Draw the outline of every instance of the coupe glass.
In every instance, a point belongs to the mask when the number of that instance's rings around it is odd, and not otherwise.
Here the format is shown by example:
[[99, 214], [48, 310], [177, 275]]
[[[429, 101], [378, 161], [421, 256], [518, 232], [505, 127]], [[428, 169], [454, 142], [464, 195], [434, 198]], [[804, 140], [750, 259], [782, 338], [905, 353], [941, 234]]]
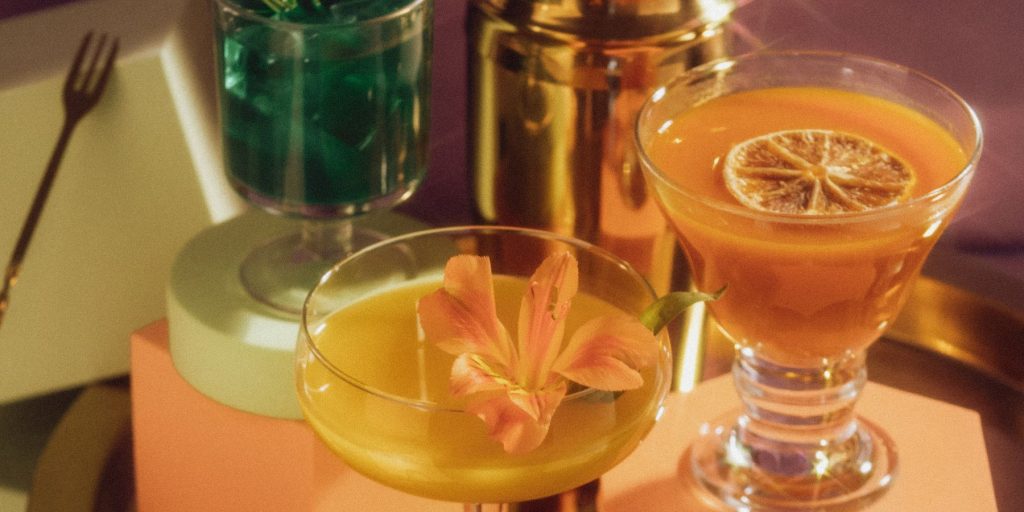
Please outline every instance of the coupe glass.
[[433, 0], [359, 0], [339, 2], [302, 2], [278, 13], [259, 0], [213, 0], [219, 101], [225, 168], [230, 183], [245, 200], [272, 213], [302, 219], [301, 228], [256, 247], [241, 265], [242, 282], [253, 297], [282, 311], [297, 314], [309, 289], [328, 268], [356, 248], [384, 239], [383, 235], [353, 227], [353, 217], [402, 202], [412, 194], [426, 172]]
[[[974, 171], [981, 147], [981, 127], [971, 108], [948, 88], [913, 70], [869, 58], [843, 54], [793, 52], [752, 54], [694, 69], [654, 92], [639, 114], [636, 133], [645, 174], [688, 257], [697, 288], [710, 291], [728, 285], [723, 297], [707, 306], [720, 327], [738, 349], [732, 373], [743, 406], [740, 411], [706, 425], [691, 451], [695, 479], [734, 509], [820, 510], [862, 505], [878, 497], [891, 483], [897, 468], [897, 449], [881, 427], [855, 414], [854, 407], [866, 379], [865, 351], [884, 331], [902, 307], [926, 257], [959, 204]], [[900, 203], [859, 212], [803, 215], [761, 211], [695, 190], [697, 180], [706, 178], [730, 147], [688, 169], [658, 156], [658, 148], [679, 118], [712, 101], [751, 91], [801, 87], [824, 88], [880, 98], [938, 125], [962, 159], [947, 161], [951, 177]], [[855, 122], [907, 143], [907, 151], [922, 153], [924, 134], [902, 129], [892, 118], [854, 111]], [[765, 111], [738, 109], [735, 114], [747, 127], [742, 129], [719, 117], [707, 121], [706, 132], [736, 138], [731, 145], [758, 135], [748, 129], [766, 117]], [[828, 113], [820, 120], [791, 119], [790, 129], [833, 129]], [[681, 149], [704, 147], [701, 137], [674, 136]], [[924, 152], [925, 163], [942, 156]], [[725, 189], [719, 174], [715, 186]]]
[[[611, 308], [637, 315], [657, 298], [647, 282], [627, 264], [610, 253], [587, 243], [536, 230], [478, 226], [443, 228], [404, 235], [364, 249], [333, 267], [310, 293], [303, 312], [297, 351], [297, 390], [305, 416], [321, 439], [355, 470], [390, 487], [427, 498], [465, 503], [466, 510], [482, 510], [483, 504], [509, 504], [558, 494], [592, 481], [630, 454], [658, 419], [671, 379], [671, 355], [666, 335], [657, 336], [660, 346], [658, 362], [640, 371], [645, 381], [640, 388], [614, 393], [572, 388], [555, 412], [547, 437], [538, 448], [523, 454], [507, 454], [500, 443], [488, 436], [484, 422], [461, 409], [449, 394], [448, 379], [454, 357], [418, 340], [415, 297], [397, 306], [380, 295], [390, 288], [422, 284], [424, 294], [440, 287], [443, 269], [450, 256], [465, 254], [489, 256], [494, 275], [527, 279], [552, 251], [570, 251], [579, 261], [579, 291], [573, 304], [574, 311], [585, 296]], [[498, 314], [505, 326], [514, 327], [523, 288], [505, 295], [496, 287]], [[330, 316], [354, 307], [373, 316], [347, 323], [344, 329], [331, 330]], [[410, 342], [400, 348], [382, 341], [387, 336], [404, 336]], [[567, 337], [581, 320], [570, 313], [566, 326]]]

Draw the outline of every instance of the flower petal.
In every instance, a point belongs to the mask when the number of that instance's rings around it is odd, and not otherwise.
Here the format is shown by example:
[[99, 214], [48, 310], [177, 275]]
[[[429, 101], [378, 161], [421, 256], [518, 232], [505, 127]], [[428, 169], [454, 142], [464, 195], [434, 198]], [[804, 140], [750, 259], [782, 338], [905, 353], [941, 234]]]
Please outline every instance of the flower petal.
[[505, 451], [511, 454], [520, 454], [528, 452], [539, 446], [547, 436], [553, 414], [566, 392], [565, 381], [552, 388], [531, 393], [522, 392], [501, 394], [481, 394], [479, 400], [472, 400], [467, 410], [482, 419], [486, 424], [491, 437], [502, 444]]
[[660, 350], [658, 341], [654, 334], [637, 319], [624, 313], [599, 317], [587, 322], [574, 333], [564, 351], [560, 354], [553, 367], [553, 371], [571, 380], [589, 387], [609, 391], [616, 391], [640, 387], [644, 382], [638, 370], [650, 365], [657, 360]]
[[547, 384], [551, 367], [559, 352], [564, 335], [565, 319], [578, 286], [578, 270], [576, 260], [568, 251], [549, 255], [541, 264], [530, 279], [529, 286], [522, 300], [518, 323], [518, 353], [520, 359], [517, 380], [526, 387], [541, 387]]
[[478, 355], [466, 353], [457, 357], [452, 366], [449, 383], [452, 395], [456, 397], [462, 397], [477, 393], [493, 391], [506, 392], [513, 385], [503, 374], [502, 369], [496, 369], [493, 364], [489, 364]]
[[508, 333], [497, 317], [489, 258], [466, 255], [459, 255], [452, 258], [446, 263], [443, 288], [421, 298], [416, 305], [420, 328], [427, 339], [443, 350], [454, 355], [471, 352], [511, 367], [514, 363], [513, 345]]

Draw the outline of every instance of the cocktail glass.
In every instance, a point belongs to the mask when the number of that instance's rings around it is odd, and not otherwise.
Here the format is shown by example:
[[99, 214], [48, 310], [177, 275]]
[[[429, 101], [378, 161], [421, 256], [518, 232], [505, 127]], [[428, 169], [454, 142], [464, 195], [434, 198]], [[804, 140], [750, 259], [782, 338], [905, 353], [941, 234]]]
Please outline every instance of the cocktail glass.
[[[914, 70], [868, 58], [842, 54], [791, 52], [753, 54], [696, 68], [653, 93], [639, 114], [636, 133], [646, 177], [687, 255], [697, 288], [707, 291], [727, 286], [724, 297], [708, 305], [712, 316], [738, 349], [732, 373], [742, 404], [741, 411], [707, 424], [691, 450], [695, 480], [736, 509], [820, 510], [862, 505], [889, 488], [897, 468], [897, 449], [881, 427], [855, 414], [854, 407], [866, 379], [865, 352], [897, 315], [926, 257], [954, 213], [972, 177], [981, 149], [981, 126], [971, 108], [951, 90]], [[917, 170], [917, 188], [909, 199], [894, 204], [845, 213], [779, 213], [751, 208], [732, 198], [720, 169], [732, 146], [759, 135], [795, 129], [855, 132], [903, 155]], [[855, 93], [865, 108], [835, 107], [845, 93]], [[775, 88], [774, 99], [757, 103], [739, 97]], [[701, 115], [700, 128], [684, 133], [682, 126]], [[948, 171], [942, 179], [927, 176], [926, 170], [942, 167]], [[928, 139], [937, 133], [945, 137], [946, 145]], [[811, 102], [814, 114], [795, 106]], [[704, 115], [713, 104], [728, 106]]]
[[[435, 499], [466, 503], [466, 510], [482, 510], [482, 504], [508, 504], [557, 494], [591, 482], [627, 456], [654, 425], [671, 382], [671, 355], [666, 335], [658, 335], [657, 363], [642, 370], [643, 386], [614, 394], [589, 388], [572, 388], [555, 411], [547, 437], [538, 447], [526, 453], [508, 454], [500, 443], [489, 437], [483, 420], [467, 412], [450, 396], [448, 378], [454, 357], [417, 338], [416, 299], [440, 287], [446, 260], [459, 253], [489, 257], [494, 275], [526, 279], [552, 251], [569, 251], [578, 260], [579, 289], [570, 313], [564, 331], [569, 334], [594, 311], [618, 310], [637, 316], [657, 298], [647, 282], [626, 263], [606, 251], [588, 243], [537, 230], [480, 226], [443, 228], [404, 235], [369, 247], [346, 259], [329, 271], [309, 295], [303, 314], [297, 352], [297, 389], [304, 415], [322, 440], [356, 471], [403, 492]], [[498, 317], [513, 330], [525, 280], [511, 288], [495, 287]], [[401, 300], [386, 298], [391, 290], [420, 286]], [[335, 328], [330, 318], [340, 313], [347, 319], [343, 328]]]
[[249, 202], [271, 213], [302, 219], [301, 228], [255, 248], [242, 264], [242, 282], [254, 298], [279, 310], [297, 314], [308, 291], [320, 276], [343, 256], [384, 237], [370, 229], [353, 228], [353, 217], [397, 204], [411, 196], [426, 173], [433, 0], [371, 0], [308, 2], [263, 2], [259, 0], [214, 0], [218, 93], [226, 173], [233, 188]]

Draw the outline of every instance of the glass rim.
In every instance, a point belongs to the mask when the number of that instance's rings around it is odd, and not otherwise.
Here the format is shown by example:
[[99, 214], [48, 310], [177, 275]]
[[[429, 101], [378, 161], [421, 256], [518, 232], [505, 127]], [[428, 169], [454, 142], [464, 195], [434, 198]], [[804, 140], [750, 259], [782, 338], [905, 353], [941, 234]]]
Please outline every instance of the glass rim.
[[[353, 377], [330, 361], [317, 347], [308, 327], [309, 305], [315, 294], [345, 265], [351, 260], [363, 257], [379, 249], [415, 239], [442, 236], [453, 236], [458, 234], [495, 233], [522, 235], [533, 238], [560, 242], [590, 252], [624, 270], [636, 280], [653, 301], [657, 299], [657, 295], [648, 280], [626, 261], [608, 250], [586, 241], [539, 229], [499, 225], [461, 225], [426, 229], [403, 234], [374, 243], [342, 259], [323, 275], [304, 300], [299, 323], [299, 339], [316, 359], [334, 376], [359, 390], [389, 401], [429, 411], [440, 412], [464, 413], [466, 409], [442, 406], [433, 401], [411, 398], [384, 391]], [[562, 401], [564, 403], [584, 398], [601, 391], [593, 388], [587, 388], [566, 394]], [[662, 351], [665, 344], [662, 340]]]
[[340, 28], [344, 27], [348, 28], [383, 24], [405, 16], [431, 0], [408, 0], [407, 4], [386, 14], [365, 20], [340, 22], [338, 21], [315, 23], [275, 19], [258, 13], [252, 9], [241, 5], [240, 0], [212, 0], [221, 6], [232, 9], [237, 16], [250, 20], [272, 25], [282, 30], [299, 31]]
[[[739, 56], [721, 58], [690, 69], [652, 91], [647, 97], [639, 110], [634, 125], [633, 136], [637, 154], [646, 175], [651, 176], [668, 186], [674, 192], [690, 200], [723, 212], [760, 221], [788, 224], [830, 224], [874, 220], [900, 214], [908, 209], [937, 201], [972, 176], [980, 157], [983, 144], [983, 131], [979, 116], [966, 100], [942, 82], [914, 68], [882, 59], [848, 52], [801, 50], [778, 50], [750, 52]], [[746, 62], [769, 59], [778, 60], [805, 59], [810, 58], [834, 62], [854, 62], [865, 68], [870, 66], [908, 75], [940, 92], [947, 99], [951, 100], [965, 114], [973, 131], [973, 148], [963, 167], [949, 180], [926, 193], [902, 202], [862, 211], [819, 214], [802, 214], [759, 211], [742, 205], [705, 197], [691, 191], [672, 180], [652, 160], [641, 139], [641, 127], [645, 115], [667, 95], [669, 91], [693, 82], [698, 78], [721, 72]]]

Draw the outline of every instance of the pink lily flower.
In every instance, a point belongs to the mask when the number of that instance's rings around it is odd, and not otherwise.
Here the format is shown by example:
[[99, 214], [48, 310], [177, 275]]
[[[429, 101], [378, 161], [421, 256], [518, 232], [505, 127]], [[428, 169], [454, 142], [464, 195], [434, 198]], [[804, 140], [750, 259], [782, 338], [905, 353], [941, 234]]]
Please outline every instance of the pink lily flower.
[[577, 290], [579, 277], [576, 260], [569, 252], [550, 255], [533, 274], [521, 303], [515, 341], [497, 317], [490, 260], [485, 257], [462, 255], [451, 258], [445, 268], [443, 287], [419, 300], [417, 310], [420, 326], [427, 340], [456, 357], [452, 367], [450, 383], [453, 396], [467, 398], [467, 411], [484, 420], [492, 438], [500, 442], [507, 453], [525, 453], [539, 446], [546, 436], [554, 413], [566, 393], [569, 380], [604, 391], [619, 391], [641, 387], [643, 379], [638, 370], [654, 363], [658, 357], [659, 345], [653, 333], [636, 318], [624, 313], [594, 318], [584, 324], [564, 343], [565, 320]]

